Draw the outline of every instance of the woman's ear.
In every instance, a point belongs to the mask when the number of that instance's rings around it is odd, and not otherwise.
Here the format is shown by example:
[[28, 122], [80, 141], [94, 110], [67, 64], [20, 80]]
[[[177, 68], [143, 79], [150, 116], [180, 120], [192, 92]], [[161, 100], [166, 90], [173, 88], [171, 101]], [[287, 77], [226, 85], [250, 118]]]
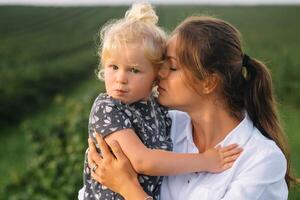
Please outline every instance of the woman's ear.
[[219, 82], [219, 78], [217, 74], [216, 73], [212, 73], [205, 77], [205, 79], [203, 81], [203, 93], [205, 94], [209, 94], [213, 92], [217, 87]]

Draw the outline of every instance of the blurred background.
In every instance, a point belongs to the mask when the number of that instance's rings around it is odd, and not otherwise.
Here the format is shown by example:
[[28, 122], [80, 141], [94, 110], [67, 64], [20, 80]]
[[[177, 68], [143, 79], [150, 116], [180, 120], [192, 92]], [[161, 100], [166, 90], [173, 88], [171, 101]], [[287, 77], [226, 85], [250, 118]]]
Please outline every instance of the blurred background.
[[[89, 112], [93, 101], [99, 92], [103, 91], [103, 83], [97, 80], [95, 73], [99, 62], [97, 55], [97, 49], [99, 42], [99, 31], [104, 23], [109, 19], [122, 17], [128, 8], [130, 1], [66, 1], [26, 1], [16, 0], [8, 1], [0, 0], [0, 154], [0, 199], [7, 200], [29, 199], [34, 200], [60, 200], [77, 199], [77, 191], [82, 185], [82, 176], [84, 152], [87, 147], [87, 128]], [[149, 1], [155, 3], [156, 10], [160, 18], [159, 23], [166, 31], [171, 32], [174, 27], [186, 17], [195, 14], [207, 14], [227, 20], [239, 29], [242, 33], [245, 52], [263, 61], [271, 68], [276, 94], [279, 104], [281, 118], [288, 136], [292, 154], [292, 163], [296, 175], [300, 177], [300, 129], [299, 125], [300, 109], [300, 12], [299, 1], [257, 1], [253, 0], [243, 1], [200, 1], [179, 1], [175, 2], [173, 1]], [[299, 188], [290, 191], [289, 199], [300, 199], [300, 193]]]

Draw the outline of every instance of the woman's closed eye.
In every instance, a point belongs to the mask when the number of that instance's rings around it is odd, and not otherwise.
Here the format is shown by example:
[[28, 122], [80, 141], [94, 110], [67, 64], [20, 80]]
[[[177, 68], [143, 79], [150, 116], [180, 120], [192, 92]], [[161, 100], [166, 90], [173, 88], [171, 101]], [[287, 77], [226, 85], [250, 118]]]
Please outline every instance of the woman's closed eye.
[[174, 66], [170, 66], [169, 69], [172, 71], [177, 71], [178, 69], [178, 68]]

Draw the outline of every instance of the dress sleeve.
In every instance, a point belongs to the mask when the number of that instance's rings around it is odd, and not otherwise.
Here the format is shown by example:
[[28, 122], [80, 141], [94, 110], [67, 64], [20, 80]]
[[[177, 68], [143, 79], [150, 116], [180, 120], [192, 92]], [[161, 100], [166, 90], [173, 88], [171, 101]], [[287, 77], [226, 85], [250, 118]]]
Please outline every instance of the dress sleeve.
[[[257, 159], [240, 172], [230, 185], [226, 193], [222, 199], [223, 200], [241, 199], [248, 200], [263, 200], [267, 199], [278, 200], [282, 200], [287, 199], [288, 191], [285, 180], [286, 168], [287, 170], [286, 160], [283, 154], [279, 151], [271, 151], [263, 156], [258, 155], [259, 159]], [[263, 154], [265, 153], [261, 152]]]
[[112, 101], [105, 99], [107, 100], [96, 99], [92, 107], [89, 119], [89, 135], [95, 137], [94, 133], [94, 129], [95, 130], [104, 137], [105, 137], [112, 133], [120, 130], [125, 129], [133, 128], [130, 118], [132, 115], [130, 110], [126, 109], [126, 107], [122, 108], [122, 104], [118, 104]]

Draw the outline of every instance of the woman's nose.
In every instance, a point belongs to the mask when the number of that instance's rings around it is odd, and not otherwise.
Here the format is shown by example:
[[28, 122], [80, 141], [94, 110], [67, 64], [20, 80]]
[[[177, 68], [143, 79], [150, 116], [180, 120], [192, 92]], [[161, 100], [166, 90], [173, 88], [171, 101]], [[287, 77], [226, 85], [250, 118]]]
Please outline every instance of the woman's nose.
[[169, 66], [168, 64], [163, 64], [160, 69], [158, 73], [159, 78], [162, 79], [166, 78], [168, 75], [170, 71]]

